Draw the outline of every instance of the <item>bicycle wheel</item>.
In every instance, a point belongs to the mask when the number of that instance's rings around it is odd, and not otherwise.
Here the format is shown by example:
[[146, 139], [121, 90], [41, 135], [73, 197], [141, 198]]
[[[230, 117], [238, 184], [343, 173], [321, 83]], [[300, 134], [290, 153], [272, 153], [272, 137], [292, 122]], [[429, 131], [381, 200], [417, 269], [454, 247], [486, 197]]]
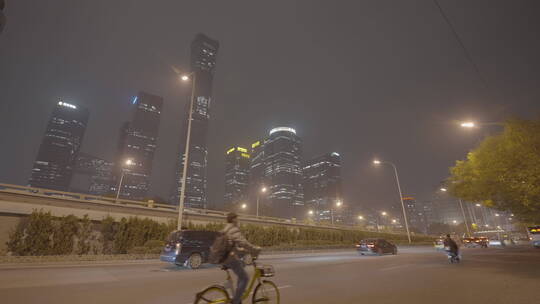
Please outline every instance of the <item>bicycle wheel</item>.
[[196, 295], [195, 304], [226, 304], [231, 302], [228, 292], [221, 286], [215, 285], [207, 288], [201, 292]]
[[252, 299], [252, 303], [259, 303], [276, 304], [280, 304], [280, 295], [279, 291], [277, 287], [273, 282], [264, 280], [258, 284], [255, 289], [253, 295]]

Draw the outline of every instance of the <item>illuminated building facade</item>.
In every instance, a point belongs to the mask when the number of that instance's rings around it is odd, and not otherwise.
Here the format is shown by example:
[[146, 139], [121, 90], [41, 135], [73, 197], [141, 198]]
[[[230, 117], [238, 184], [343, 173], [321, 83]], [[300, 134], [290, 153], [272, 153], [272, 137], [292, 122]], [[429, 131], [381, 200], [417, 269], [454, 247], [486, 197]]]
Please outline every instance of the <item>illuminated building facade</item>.
[[32, 170], [29, 185], [33, 187], [52, 189], [62, 191], [68, 191], [72, 176], [74, 165], [82, 143], [89, 116], [89, 112], [86, 108], [70, 103], [62, 101], [58, 101], [53, 111], [49, 121]]
[[250, 164], [250, 156], [249, 152], [246, 148], [238, 147], [233, 147], [226, 152], [225, 184], [225, 189], [224, 202], [229, 206], [237, 206], [241, 203], [247, 203], [248, 199]]
[[337, 203], [342, 201], [341, 157], [338, 153], [332, 152], [315, 158], [304, 163], [303, 170], [304, 182], [303, 180], [304, 197], [307, 210], [313, 210], [313, 220], [318, 221], [331, 222], [333, 215], [335, 223], [343, 222], [346, 205], [337, 206]]
[[288, 218], [297, 217], [301, 216], [303, 212], [304, 200], [302, 185], [302, 156], [301, 141], [294, 129], [286, 127], [279, 127], [271, 130], [268, 137], [264, 142], [264, 182], [268, 190], [266, 197], [269, 204], [269, 215]]
[[[125, 122], [120, 131], [120, 136], [115, 170], [115, 180], [111, 188], [112, 191], [117, 192], [119, 183], [123, 172], [122, 188], [120, 190], [120, 197], [125, 199], [138, 200], [142, 200], [146, 198], [148, 192], [154, 154], [156, 147], [163, 101], [161, 97], [144, 92], [140, 92], [132, 99], [132, 118], [129, 122]], [[126, 165], [126, 160], [131, 160], [131, 165]]]
[[71, 182], [70, 189], [71, 192], [84, 193], [101, 196], [109, 194], [112, 182], [112, 176], [114, 164], [106, 160], [81, 152], [76, 159]]
[[[207, 136], [210, 114], [210, 110], [212, 98], [212, 86], [217, 54], [219, 47], [218, 41], [212, 39], [202, 34], [198, 34], [193, 41], [191, 45], [191, 70], [193, 74], [192, 81], [194, 81], [194, 102], [193, 106], [189, 153], [189, 160], [187, 172], [185, 198], [184, 203], [186, 207], [197, 208], [206, 208], [207, 202]], [[182, 177], [185, 155], [185, 146], [187, 134], [190, 102], [187, 102], [184, 118], [183, 134], [180, 142], [180, 146], [175, 173], [175, 181], [171, 197], [171, 204], [179, 204], [182, 182]]]

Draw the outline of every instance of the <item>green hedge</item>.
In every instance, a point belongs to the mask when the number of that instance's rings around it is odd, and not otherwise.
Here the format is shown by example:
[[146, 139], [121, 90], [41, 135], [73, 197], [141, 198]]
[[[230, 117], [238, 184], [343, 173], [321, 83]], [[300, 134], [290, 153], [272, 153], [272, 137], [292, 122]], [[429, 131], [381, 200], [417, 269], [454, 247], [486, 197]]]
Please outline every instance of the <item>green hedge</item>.
[[[159, 253], [169, 233], [175, 229], [177, 223], [173, 222], [167, 224], [161, 223], [148, 219], [143, 219], [135, 217], [123, 218], [117, 223], [110, 217], [104, 219], [99, 223], [92, 223], [86, 215], [81, 219], [72, 215], [61, 217], [54, 217], [49, 212], [35, 211], [27, 218], [23, 218], [16, 228], [10, 234], [7, 244], [8, 250], [15, 255], [26, 256], [30, 255], [109, 254], [146, 254]], [[279, 226], [264, 227], [252, 224], [241, 225], [241, 229], [248, 241], [259, 246], [269, 248], [306, 248], [343, 247], [350, 246], [361, 239], [370, 238], [383, 238], [398, 244], [407, 244], [407, 235], [382, 233], [354, 230], [335, 230], [311, 228], [294, 228]], [[194, 225], [188, 221], [188, 229], [197, 230], [218, 231], [224, 228], [224, 223], [209, 223], [205, 225]], [[413, 237], [413, 243], [426, 243], [434, 241], [431, 237], [418, 235]]]

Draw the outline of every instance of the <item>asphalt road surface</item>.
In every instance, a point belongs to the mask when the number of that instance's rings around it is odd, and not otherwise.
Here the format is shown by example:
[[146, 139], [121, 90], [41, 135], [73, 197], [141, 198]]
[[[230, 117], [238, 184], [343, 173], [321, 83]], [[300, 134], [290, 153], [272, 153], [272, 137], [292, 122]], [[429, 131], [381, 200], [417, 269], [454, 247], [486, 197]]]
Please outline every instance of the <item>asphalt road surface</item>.
[[[503, 304], [540, 303], [540, 250], [527, 247], [476, 249], [465, 249], [462, 264], [449, 264], [443, 254], [427, 247], [402, 249], [396, 256], [360, 256], [353, 251], [298, 255], [284, 255], [261, 258], [261, 263], [274, 265], [277, 274], [273, 279], [280, 289], [283, 303], [291, 304], [378, 303], [446, 303]], [[62, 266], [54, 265], [0, 266], [0, 303], [78, 304], [95, 303], [173, 303], [184, 304], [193, 303], [195, 293], [208, 285], [225, 281], [224, 272], [215, 267], [207, 266], [198, 270], [181, 269], [158, 262], [124, 263], [110, 265], [92, 265]]]

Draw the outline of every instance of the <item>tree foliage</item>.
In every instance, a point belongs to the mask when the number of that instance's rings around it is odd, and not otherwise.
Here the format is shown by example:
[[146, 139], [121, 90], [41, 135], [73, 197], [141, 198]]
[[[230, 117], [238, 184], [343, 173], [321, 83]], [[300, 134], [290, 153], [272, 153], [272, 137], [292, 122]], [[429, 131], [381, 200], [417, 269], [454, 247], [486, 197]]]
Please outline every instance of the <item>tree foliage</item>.
[[475, 149], [469, 153], [466, 160], [458, 161], [455, 166], [450, 169], [451, 175], [448, 180], [448, 186], [452, 194], [467, 201], [480, 202], [489, 207], [512, 212], [521, 220], [531, 222], [540, 222], [540, 119], [532, 120], [511, 119], [504, 124], [504, 131], [500, 134], [488, 137]]

